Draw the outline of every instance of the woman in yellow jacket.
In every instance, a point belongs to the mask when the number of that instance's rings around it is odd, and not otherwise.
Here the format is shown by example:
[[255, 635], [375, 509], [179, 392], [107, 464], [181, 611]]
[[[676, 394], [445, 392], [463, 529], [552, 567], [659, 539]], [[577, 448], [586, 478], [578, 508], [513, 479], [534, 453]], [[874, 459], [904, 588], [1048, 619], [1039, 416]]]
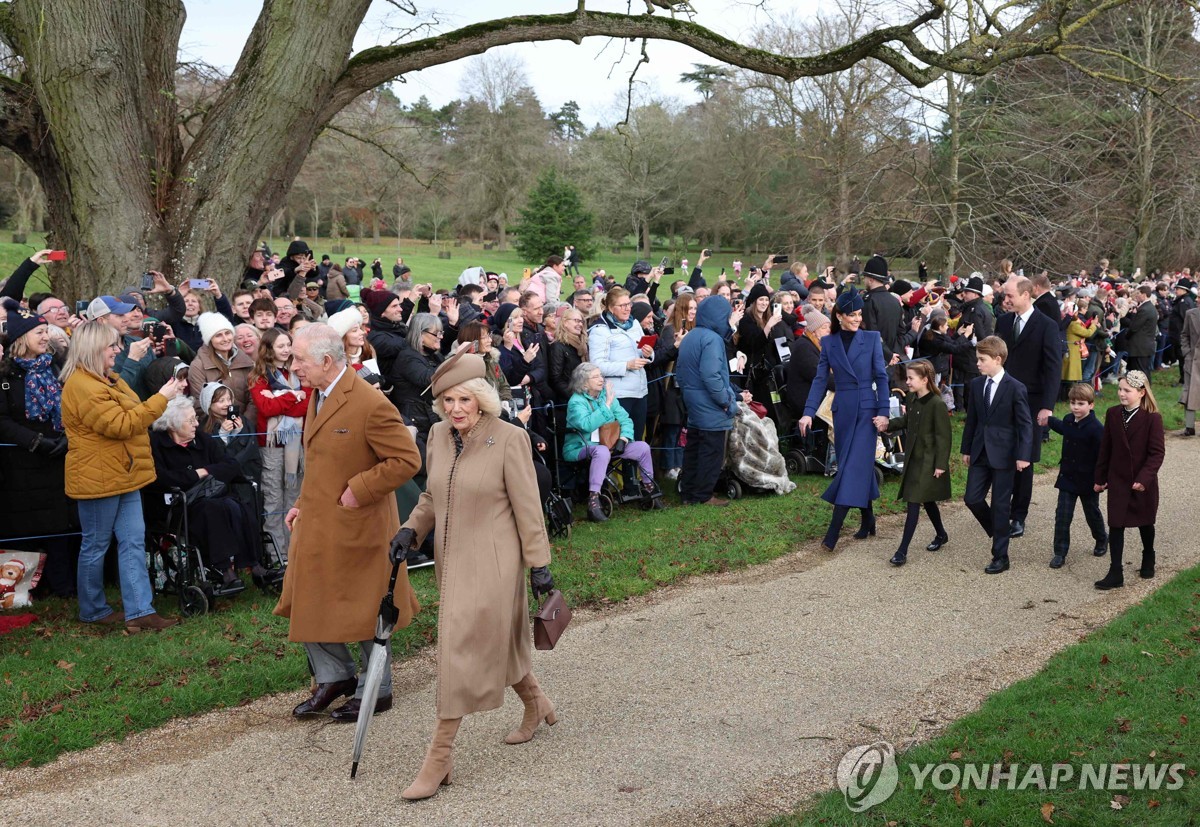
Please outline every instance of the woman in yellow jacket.
[[1066, 331], [1067, 351], [1063, 361], [1062, 370], [1062, 382], [1082, 382], [1082, 345], [1084, 341], [1091, 338], [1099, 328], [1094, 319], [1083, 320], [1078, 316], [1073, 316], [1067, 326]]
[[[172, 379], [144, 403], [112, 370], [122, 345], [118, 332], [108, 325], [93, 322], [76, 329], [63, 371], [62, 420], [69, 445], [65, 467], [66, 494], [77, 502], [83, 537], [79, 559], [77, 583], [80, 617], [83, 622], [113, 625], [124, 622], [127, 631], [160, 630], [179, 621], [158, 616], [152, 604], [153, 592], [147, 573], [142, 508], [139, 490], [156, 479], [148, 435], [149, 426], [163, 413], [168, 402], [185, 390], [186, 381]], [[103, 587], [103, 560], [115, 532], [118, 542], [118, 567], [124, 612], [116, 612], [108, 605]]]

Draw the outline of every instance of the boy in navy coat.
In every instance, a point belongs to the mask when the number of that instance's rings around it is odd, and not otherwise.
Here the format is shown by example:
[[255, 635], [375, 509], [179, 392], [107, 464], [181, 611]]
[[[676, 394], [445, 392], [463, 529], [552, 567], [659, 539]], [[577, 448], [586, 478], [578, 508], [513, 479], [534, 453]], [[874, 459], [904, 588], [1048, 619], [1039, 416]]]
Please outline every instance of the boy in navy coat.
[[[977, 365], [981, 375], [974, 378], [969, 387], [970, 398], [961, 446], [962, 460], [969, 467], [964, 502], [992, 539], [992, 560], [985, 568], [985, 573], [996, 574], [1009, 570], [1010, 511], [1015, 474], [1029, 467], [1032, 450], [1032, 420], [1025, 386], [1004, 371], [1008, 350], [1003, 340], [991, 335], [976, 345]], [[986, 501], [990, 489], [992, 497], [991, 505]]]
[[1071, 415], [1062, 421], [1052, 416], [1048, 421], [1049, 427], [1064, 437], [1058, 478], [1055, 486], [1059, 491], [1055, 520], [1053, 555], [1049, 566], [1056, 569], [1063, 566], [1070, 544], [1070, 529], [1077, 499], [1082, 502], [1085, 517], [1095, 542], [1093, 554], [1098, 557], [1107, 554], [1108, 537], [1099, 503], [1099, 494], [1094, 491], [1093, 485], [1096, 465], [1103, 437], [1103, 426], [1094, 414], [1094, 391], [1090, 384], [1078, 383], [1070, 387], [1069, 396]]

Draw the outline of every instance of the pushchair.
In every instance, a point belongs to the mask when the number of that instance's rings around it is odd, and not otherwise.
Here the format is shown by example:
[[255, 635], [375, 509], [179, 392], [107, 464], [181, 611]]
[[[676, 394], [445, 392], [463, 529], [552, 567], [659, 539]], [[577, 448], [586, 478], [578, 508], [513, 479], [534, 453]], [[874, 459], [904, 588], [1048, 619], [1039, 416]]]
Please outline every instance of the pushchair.
[[729, 499], [738, 499], [746, 493], [783, 494], [789, 493], [797, 487], [788, 478], [787, 464], [779, 449], [779, 436], [775, 420], [748, 404], [739, 402], [727, 448], [725, 467], [718, 479], [715, 490], [723, 492]]

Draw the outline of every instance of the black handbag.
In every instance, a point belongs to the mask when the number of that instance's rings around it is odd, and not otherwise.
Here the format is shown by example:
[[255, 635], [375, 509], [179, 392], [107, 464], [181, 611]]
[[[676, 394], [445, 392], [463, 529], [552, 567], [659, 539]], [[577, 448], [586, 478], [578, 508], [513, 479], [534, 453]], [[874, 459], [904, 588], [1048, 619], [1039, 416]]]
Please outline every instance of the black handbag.
[[202, 499], [216, 498], [224, 496], [229, 491], [225, 483], [210, 474], [199, 481], [185, 492], [186, 501], [193, 502]]

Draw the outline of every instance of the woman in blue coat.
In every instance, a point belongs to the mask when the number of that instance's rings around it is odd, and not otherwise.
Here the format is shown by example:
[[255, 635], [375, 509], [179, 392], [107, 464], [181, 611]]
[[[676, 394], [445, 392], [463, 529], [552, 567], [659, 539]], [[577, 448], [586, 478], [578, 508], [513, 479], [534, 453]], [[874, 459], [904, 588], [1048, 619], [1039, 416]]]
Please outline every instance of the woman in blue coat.
[[833, 516], [822, 546], [827, 551], [833, 551], [845, 518], [852, 507], [862, 509], [861, 529], [854, 535], [858, 540], [876, 532], [872, 503], [880, 494], [874, 471], [877, 432], [885, 431], [889, 422], [889, 384], [879, 332], [860, 329], [864, 304], [861, 294], [851, 288], [837, 297], [832, 332], [821, 340], [821, 352], [817, 370], [799, 425], [803, 436], [812, 425], [812, 419], [824, 399], [831, 373], [835, 395], [832, 403], [837, 470], [836, 475], [822, 497], [835, 506]]

